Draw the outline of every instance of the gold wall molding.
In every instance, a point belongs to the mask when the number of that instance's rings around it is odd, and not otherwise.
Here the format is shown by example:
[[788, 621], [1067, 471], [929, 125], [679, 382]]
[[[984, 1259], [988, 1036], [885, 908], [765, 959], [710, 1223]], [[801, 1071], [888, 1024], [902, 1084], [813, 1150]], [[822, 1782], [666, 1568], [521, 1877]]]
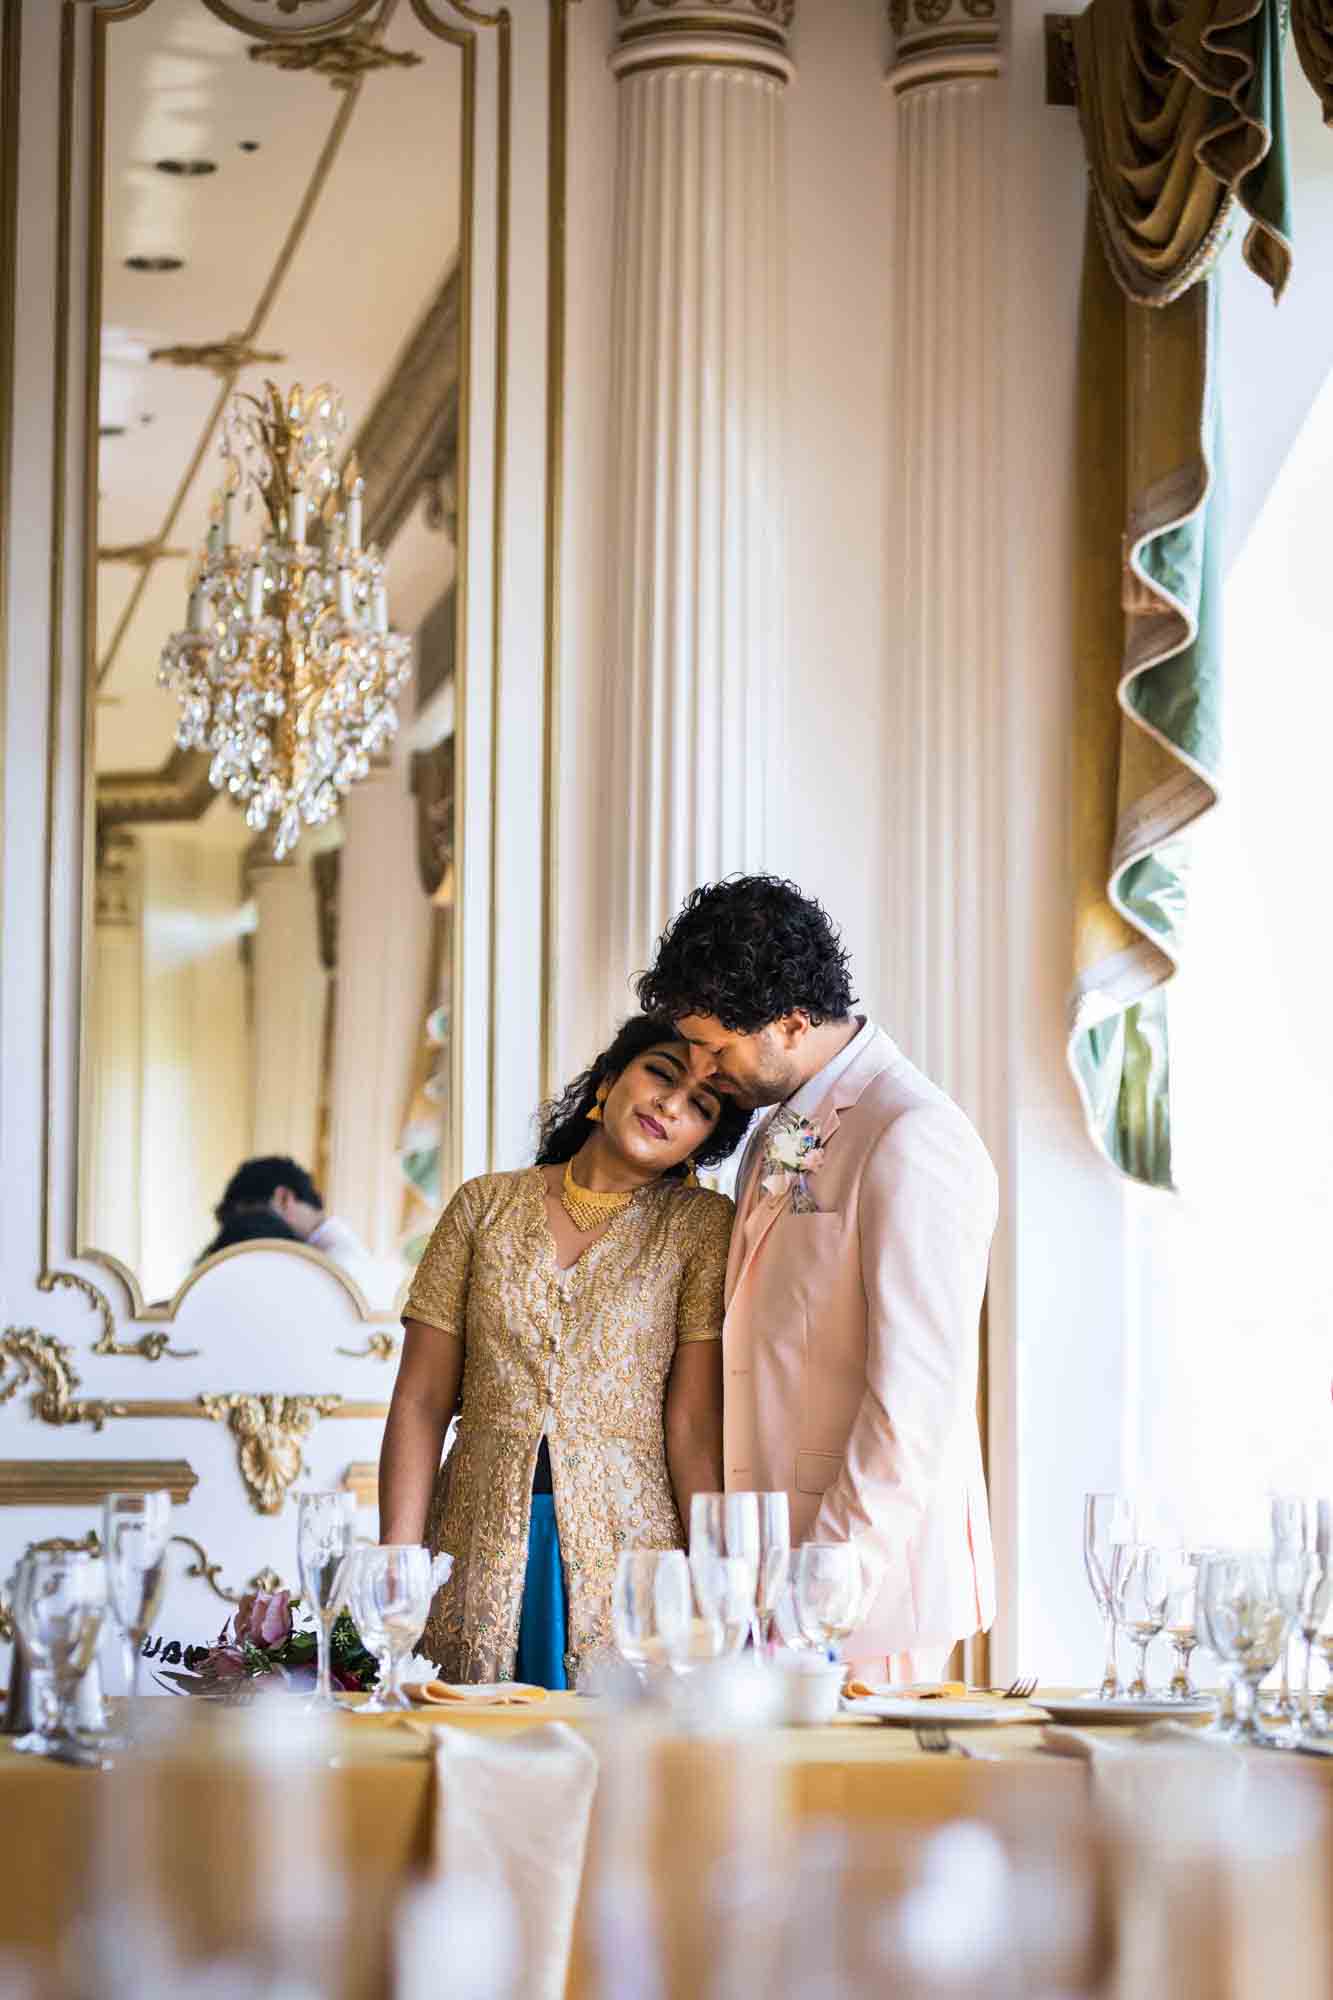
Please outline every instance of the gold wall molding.
[[895, 95], [922, 88], [985, 80], [1002, 72], [1007, 33], [1009, 0], [889, 0], [888, 11], [893, 43], [890, 79]]
[[157, 771], [98, 774], [95, 781], [95, 803], [98, 828], [139, 823], [193, 822], [202, 817], [217, 796], [208, 780], [209, 753], [173, 748]]
[[250, 59], [288, 73], [311, 72], [326, 79], [335, 91], [349, 91], [365, 77], [387, 68], [409, 68], [418, 66], [423, 59], [413, 51], [392, 51], [375, 40], [375, 29], [336, 34], [300, 43], [269, 42], [256, 44], [249, 49]]
[[185, 1460], [0, 1460], [0, 1507], [81, 1506], [98, 1508], [109, 1493], [139, 1493], [167, 1490], [176, 1506], [186, 1504], [199, 1482], [193, 1468]]
[[387, 1331], [376, 1331], [367, 1335], [365, 1347], [356, 1350], [340, 1346], [335, 1349], [338, 1354], [353, 1358], [375, 1359], [382, 1362], [391, 1362], [398, 1353], [401, 1343], [397, 1337]]
[[[365, 515], [369, 536], [388, 549], [412, 509], [424, 495], [429, 509], [434, 491], [451, 476], [458, 485], [462, 307], [460, 269], [456, 263], [412, 331], [391, 376], [359, 428], [352, 446], [365, 479]], [[440, 521], [458, 543], [457, 507], [452, 517]]]
[[207, 370], [229, 381], [244, 368], [259, 365], [281, 365], [288, 359], [285, 353], [255, 346], [239, 335], [231, 335], [219, 341], [194, 344], [180, 343], [150, 350], [149, 360], [183, 369], [196, 368]]
[[170, 1346], [170, 1334], [158, 1330], [146, 1331], [130, 1342], [122, 1343], [116, 1339], [114, 1316], [105, 1295], [89, 1280], [76, 1273], [47, 1271], [38, 1278], [38, 1291], [49, 1295], [57, 1286], [74, 1289], [84, 1296], [101, 1321], [101, 1333], [90, 1351], [101, 1357], [123, 1357], [155, 1362], [167, 1355], [180, 1359], [197, 1357], [199, 1350], [178, 1350]]
[[378, 1506], [378, 1463], [373, 1461], [351, 1462], [345, 1467], [341, 1483], [343, 1490], [353, 1493], [357, 1507], [374, 1508]]
[[21, 1389], [31, 1390], [31, 1412], [38, 1420], [60, 1428], [87, 1422], [97, 1434], [112, 1420], [192, 1419], [226, 1423], [237, 1442], [240, 1473], [256, 1511], [268, 1514], [280, 1512], [286, 1493], [302, 1471], [301, 1443], [323, 1417], [382, 1422], [389, 1412], [383, 1402], [344, 1399], [338, 1394], [285, 1394], [266, 1392], [207, 1392], [194, 1399], [82, 1398], [74, 1393], [81, 1386], [67, 1345], [33, 1328], [9, 1327], [0, 1336], [0, 1407], [14, 1399]]
[[[364, 19], [383, 0], [344, 0], [341, 6], [333, 4], [333, 0], [202, 0], [209, 11], [230, 26], [272, 40], [298, 40], [322, 37], [332, 29], [347, 28]], [[317, 19], [306, 18], [313, 9], [319, 10]]]
[[126, 564], [137, 567], [147, 567], [160, 560], [169, 559], [187, 559], [189, 551], [180, 547], [169, 547], [156, 538], [139, 542], [120, 545], [101, 545], [97, 551], [98, 563], [115, 564]]
[[617, 0], [619, 25], [610, 67], [620, 77], [679, 67], [749, 71], [784, 85], [793, 73], [787, 39], [795, 17], [795, 0]]
[[232, 1605], [238, 1604], [244, 1595], [253, 1591], [272, 1591], [285, 1587], [283, 1580], [277, 1571], [271, 1567], [262, 1568], [249, 1578], [242, 1590], [233, 1590], [221, 1581], [222, 1564], [211, 1561], [201, 1543], [193, 1537], [177, 1533], [172, 1535], [171, 1542], [193, 1552], [194, 1560], [186, 1565], [183, 1574], [188, 1578], [202, 1580], [222, 1602]]
[[342, 1399], [336, 1395], [230, 1394], [201, 1396], [200, 1401], [210, 1418], [227, 1423], [238, 1443], [238, 1464], [253, 1506], [262, 1514], [280, 1513], [287, 1493], [305, 1468], [301, 1445], [320, 1419], [337, 1412]]

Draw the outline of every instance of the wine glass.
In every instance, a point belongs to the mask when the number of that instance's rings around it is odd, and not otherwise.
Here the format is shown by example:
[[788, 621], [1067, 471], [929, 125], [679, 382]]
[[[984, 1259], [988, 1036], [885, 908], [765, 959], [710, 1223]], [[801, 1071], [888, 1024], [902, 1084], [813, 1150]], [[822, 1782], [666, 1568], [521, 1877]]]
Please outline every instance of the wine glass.
[[142, 1646], [158, 1614], [166, 1577], [166, 1550], [170, 1537], [172, 1501], [169, 1491], [156, 1490], [139, 1493], [107, 1493], [103, 1509], [103, 1533], [106, 1580], [110, 1606], [123, 1638], [127, 1690], [132, 1704], [139, 1691]]
[[700, 1653], [706, 1658], [739, 1654], [750, 1634], [754, 1615], [753, 1578], [745, 1557], [702, 1554], [689, 1557], [690, 1576], [698, 1615], [691, 1640], [690, 1655], [692, 1660]]
[[1165, 1630], [1175, 1652], [1176, 1665], [1167, 1691], [1173, 1699], [1189, 1700], [1195, 1693], [1190, 1677], [1190, 1659], [1199, 1642], [1196, 1617], [1196, 1609], [1201, 1552], [1193, 1549], [1173, 1549], [1167, 1553], [1167, 1588]]
[[764, 1653], [771, 1649], [775, 1614], [789, 1579], [791, 1559], [789, 1505], [786, 1491], [755, 1493], [754, 1498], [758, 1515], [759, 1543], [756, 1591], [755, 1644]]
[[434, 1556], [421, 1544], [356, 1549], [348, 1559], [348, 1575], [344, 1582], [361, 1639], [381, 1664], [375, 1694], [356, 1712], [363, 1714], [409, 1709], [411, 1704], [398, 1682], [403, 1662], [411, 1654], [425, 1626], [435, 1592], [448, 1580], [454, 1562], [450, 1555]]
[[1134, 1537], [1134, 1508], [1129, 1496], [1116, 1492], [1092, 1492], [1084, 1496], [1083, 1552], [1085, 1571], [1097, 1605], [1104, 1619], [1106, 1662], [1099, 1694], [1102, 1699], [1115, 1699], [1121, 1692], [1117, 1658], [1117, 1628], [1110, 1583], [1111, 1568], [1116, 1548]]
[[678, 1550], [627, 1550], [619, 1556], [612, 1592], [612, 1625], [618, 1651], [645, 1684], [651, 1668], [666, 1667], [678, 1672], [686, 1664], [690, 1646], [693, 1603], [690, 1571], [685, 1554]]
[[[1286, 1559], [1283, 1575], [1289, 1586], [1295, 1584], [1296, 1600], [1289, 1605], [1294, 1620], [1299, 1608], [1299, 1560], [1308, 1545], [1310, 1506], [1304, 1496], [1270, 1496], [1269, 1505], [1272, 1549], [1275, 1557]], [[1270, 1712], [1290, 1722], [1299, 1714], [1290, 1683], [1290, 1645], [1284, 1642], [1280, 1664], [1280, 1685]]]
[[1272, 1746], [1279, 1740], [1260, 1729], [1257, 1718], [1257, 1688], [1264, 1677], [1278, 1663], [1290, 1624], [1279, 1560], [1269, 1552], [1228, 1552], [1210, 1557], [1202, 1571], [1199, 1591], [1210, 1646], [1220, 1659], [1234, 1665], [1236, 1721], [1229, 1734], [1234, 1741]]
[[748, 1564], [752, 1581], [751, 1592], [752, 1608], [757, 1594], [761, 1553], [760, 1513], [757, 1494], [751, 1492], [731, 1493], [697, 1493], [692, 1497], [690, 1515], [690, 1555], [707, 1554], [719, 1557], [738, 1557]]
[[825, 1543], [808, 1542], [797, 1551], [794, 1584], [794, 1607], [798, 1625], [808, 1643], [828, 1650], [831, 1657], [836, 1657], [841, 1642], [854, 1630], [860, 1618], [864, 1594], [864, 1581], [860, 1557], [853, 1542]]
[[1129, 1699], [1148, 1699], [1150, 1692], [1146, 1680], [1146, 1658], [1148, 1646], [1164, 1627], [1170, 1577], [1165, 1552], [1147, 1543], [1127, 1542], [1117, 1545], [1111, 1567], [1111, 1595], [1116, 1622], [1128, 1632], [1138, 1652], [1135, 1676], [1128, 1690]]
[[[1299, 1598], [1296, 1625], [1305, 1648], [1299, 1710], [1301, 1727], [1307, 1730], [1316, 1727], [1311, 1686], [1313, 1656], [1333, 1598], [1333, 1554], [1321, 1536], [1313, 1549], [1307, 1551], [1302, 1560]], [[1320, 1510], [1329, 1509], [1333, 1515], [1333, 1503], [1321, 1500], [1318, 1504]]]
[[82, 1550], [30, 1551], [19, 1567], [12, 1608], [16, 1634], [33, 1673], [49, 1675], [54, 1687], [54, 1711], [44, 1702], [36, 1730], [15, 1742], [15, 1748], [99, 1768], [103, 1758], [81, 1742], [74, 1710], [79, 1683], [94, 1659], [107, 1605], [107, 1577], [103, 1562]]
[[298, 1564], [303, 1598], [315, 1619], [317, 1634], [317, 1680], [315, 1693], [308, 1706], [312, 1711], [337, 1707], [331, 1681], [330, 1664], [332, 1630], [345, 1599], [342, 1592], [345, 1587], [344, 1560], [354, 1545], [354, 1495], [346, 1490], [305, 1491], [298, 1496]]

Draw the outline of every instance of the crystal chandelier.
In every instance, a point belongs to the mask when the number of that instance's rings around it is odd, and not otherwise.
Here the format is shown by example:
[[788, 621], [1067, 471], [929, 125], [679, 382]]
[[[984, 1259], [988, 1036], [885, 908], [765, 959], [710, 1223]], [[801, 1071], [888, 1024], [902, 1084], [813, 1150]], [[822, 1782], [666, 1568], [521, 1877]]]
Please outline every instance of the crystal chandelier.
[[[384, 564], [377, 548], [362, 549], [363, 480], [352, 455], [340, 478], [335, 455], [345, 421], [339, 394], [325, 383], [305, 394], [298, 383], [285, 398], [271, 381], [263, 399], [240, 393], [229, 404], [221, 445], [227, 476], [214, 501], [208, 537], [190, 589], [187, 630], [174, 633], [163, 648], [158, 678], [179, 700], [178, 746], [212, 752], [209, 782], [244, 806], [247, 825], [260, 835], [274, 825], [273, 854], [279, 861], [292, 851], [304, 826], [324, 825], [336, 814], [342, 796], [370, 771], [370, 759], [387, 747], [398, 727], [396, 700], [411, 671], [411, 640], [389, 629]], [[258, 496], [266, 513], [266, 531], [258, 547], [245, 549], [232, 539], [237, 503], [249, 512]]]

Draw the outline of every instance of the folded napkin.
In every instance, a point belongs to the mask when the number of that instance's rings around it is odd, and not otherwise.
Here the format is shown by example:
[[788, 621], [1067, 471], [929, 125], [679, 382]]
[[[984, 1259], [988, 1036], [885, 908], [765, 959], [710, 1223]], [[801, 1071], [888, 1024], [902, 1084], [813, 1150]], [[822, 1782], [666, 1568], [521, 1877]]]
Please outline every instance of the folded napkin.
[[527, 1706], [542, 1703], [548, 1698], [548, 1690], [534, 1685], [518, 1683], [484, 1684], [450, 1684], [437, 1679], [426, 1682], [404, 1683], [404, 1691], [413, 1702], [422, 1705], [502, 1705]]
[[854, 1699], [873, 1697], [878, 1698], [889, 1697], [927, 1700], [932, 1699], [965, 1699], [970, 1695], [965, 1683], [955, 1682], [928, 1684], [896, 1685], [887, 1683], [869, 1683], [856, 1677], [846, 1682], [843, 1691], [844, 1696]]
[[438, 1875], [480, 1884], [490, 1902], [510, 1912], [520, 1972], [507, 1988], [529, 2000], [563, 2000], [597, 1774], [597, 1759], [588, 1744], [566, 1724], [554, 1722], [503, 1740], [461, 1729], [438, 1729], [435, 1754], [437, 1804], [433, 1866]]

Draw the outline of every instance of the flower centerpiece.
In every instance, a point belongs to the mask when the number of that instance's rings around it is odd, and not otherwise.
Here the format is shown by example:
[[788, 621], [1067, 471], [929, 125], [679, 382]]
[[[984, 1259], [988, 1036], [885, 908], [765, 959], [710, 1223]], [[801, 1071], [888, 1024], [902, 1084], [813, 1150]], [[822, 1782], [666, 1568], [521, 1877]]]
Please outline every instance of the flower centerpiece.
[[[288, 1590], [248, 1592], [213, 1646], [192, 1657], [190, 1673], [166, 1672], [159, 1676], [189, 1694], [205, 1699], [239, 1703], [255, 1698], [266, 1676], [289, 1686], [296, 1674], [314, 1673], [317, 1655], [317, 1635], [313, 1618]], [[375, 1685], [379, 1674], [378, 1662], [363, 1644], [348, 1610], [342, 1610], [333, 1625], [331, 1639], [331, 1676], [335, 1687], [348, 1692], [366, 1692]]]

